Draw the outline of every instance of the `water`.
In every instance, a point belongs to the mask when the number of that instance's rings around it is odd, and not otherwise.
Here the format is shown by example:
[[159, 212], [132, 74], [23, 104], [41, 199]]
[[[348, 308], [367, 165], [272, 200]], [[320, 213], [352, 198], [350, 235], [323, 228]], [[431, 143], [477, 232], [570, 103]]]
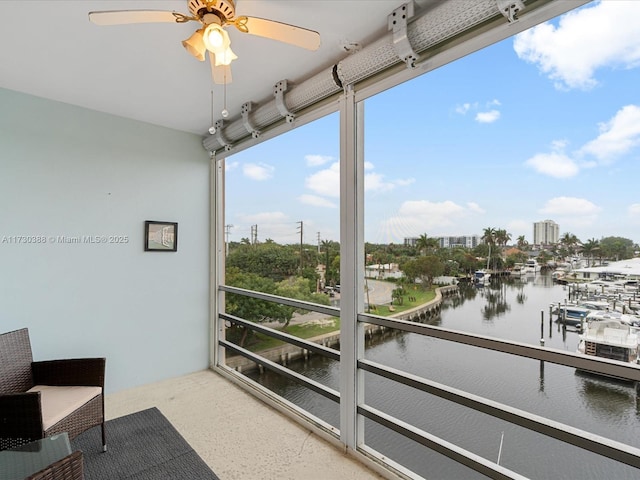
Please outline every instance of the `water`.
[[[640, 404], [635, 386], [577, 372], [574, 369], [452, 343], [408, 333], [401, 333], [367, 344], [366, 358], [493, 400], [640, 448]], [[466, 408], [365, 373], [365, 395], [366, 403], [441, 438], [493, 461], [497, 460], [502, 434], [504, 438], [500, 464], [530, 478], [575, 479], [640, 479], [638, 470]], [[545, 346], [575, 352], [578, 341], [577, 331], [563, 330], [555, 323], [549, 323], [549, 304], [565, 301], [569, 292], [564, 286], [554, 285], [549, 277], [538, 276], [527, 281], [513, 280], [503, 281], [481, 289], [469, 289], [445, 301], [440, 317], [429, 323], [453, 329], [538, 345], [541, 337], [541, 321], [543, 317]], [[449, 479], [484, 478], [480, 475], [367, 419], [365, 423], [365, 440], [368, 445], [425, 477]], [[336, 404], [274, 374], [266, 373], [257, 378], [261, 383], [331, 424], [338, 426], [339, 411]], [[338, 388], [338, 363], [315, 356], [307, 362], [294, 366], [298, 371], [333, 388]]]

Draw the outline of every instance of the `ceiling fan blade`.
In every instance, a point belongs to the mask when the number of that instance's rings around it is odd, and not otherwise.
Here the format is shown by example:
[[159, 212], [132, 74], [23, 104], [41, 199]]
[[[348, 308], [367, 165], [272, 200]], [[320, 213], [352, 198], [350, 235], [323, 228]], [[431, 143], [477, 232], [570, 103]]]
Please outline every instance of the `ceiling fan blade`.
[[247, 33], [272, 39], [311, 50], [317, 50], [320, 45], [320, 34], [315, 31], [271, 20], [254, 17], [245, 17]]
[[212, 77], [215, 84], [228, 84], [232, 82], [232, 78], [231, 69], [230, 65], [225, 65], [215, 66], [215, 60], [213, 52], [209, 52], [209, 60], [211, 68], [212, 73]]
[[159, 23], [163, 22], [176, 23], [185, 23], [193, 18], [177, 12], [153, 10], [123, 10], [121, 11], [97, 11], [89, 12], [89, 20], [93, 23], [99, 25], [115, 25], [145, 23]]

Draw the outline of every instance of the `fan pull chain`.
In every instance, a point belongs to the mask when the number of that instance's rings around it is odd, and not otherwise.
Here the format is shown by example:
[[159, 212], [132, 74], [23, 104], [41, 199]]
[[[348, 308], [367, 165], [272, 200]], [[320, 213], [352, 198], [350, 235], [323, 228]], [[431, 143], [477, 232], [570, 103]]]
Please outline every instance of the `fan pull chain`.
[[226, 94], [226, 84], [227, 86], [226, 75], [227, 71], [225, 67], [224, 70], [224, 80], [223, 89], [224, 103], [224, 107], [221, 113], [221, 114], [223, 118], [227, 118], [229, 115], [229, 113], [226, 106], [227, 95]]
[[209, 129], [209, 133], [213, 135], [214, 134], [216, 133], [216, 128], [214, 122], [214, 93], [212, 88], [211, 93], [211, 123]]

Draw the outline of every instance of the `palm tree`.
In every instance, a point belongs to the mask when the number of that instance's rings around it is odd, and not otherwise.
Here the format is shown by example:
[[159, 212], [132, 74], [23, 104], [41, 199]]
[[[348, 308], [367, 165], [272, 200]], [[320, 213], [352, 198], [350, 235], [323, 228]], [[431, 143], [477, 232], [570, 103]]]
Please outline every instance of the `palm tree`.
[[512, 235], [505, 230], [503, 229], [497, 229], [495, 232], [495, 240], [497, 244], [502, 246], [505, 247], [512, 237]]
[[426, 233], [420, 235], [416, 242], [416, 247], [421, 255], [426, 255], [430, 251], [434, 251], [438, 249], [440, 245], [438, 239], [434, 237], [428, 237]]
[[491, 257], [491, 246], [495, 244], [496, 236], [496, 231], [493, 227], [488, 227], [483, 230], [483, 235], [481, 238], [489, 247], [489, 251], [487, 261], [487, 269], [489, 268], [489, 264]]
[[566, 246], [569, 253], [571, 255], [575, 254], [575, 249], [576, 245], [580, 243], [579, 239], [573, 234], [567, 231], [562, 237], [559, 242]]
[[599, 241], [593, 238], [587, 241], [582, 247], [582, 251], [584, 256], [586, 253], [587, 259], [587, 267], [589, 267], [592, 262], [588, 260], [593, 260], [593, 256], [594, 252], [600, 250]]
[[523, 250], [524, 250], [528, 247], [528, 243], [524, 235], [520, 235], [517, 239], [517, 245], [518, 249]]

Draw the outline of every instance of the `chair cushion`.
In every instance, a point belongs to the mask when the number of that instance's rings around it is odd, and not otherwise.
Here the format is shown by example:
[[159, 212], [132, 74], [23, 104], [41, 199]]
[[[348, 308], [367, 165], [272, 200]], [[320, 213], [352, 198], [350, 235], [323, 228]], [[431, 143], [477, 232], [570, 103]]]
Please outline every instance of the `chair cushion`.
[[101, 387], [89, 386], [59, 386], [37, 385], [28, 390], [28, 392], [35, 392], [39, 391], [41, 394], [41, 401], [43, 428], [45, 431], [81, 407], [89, 401], [102, 393]]

